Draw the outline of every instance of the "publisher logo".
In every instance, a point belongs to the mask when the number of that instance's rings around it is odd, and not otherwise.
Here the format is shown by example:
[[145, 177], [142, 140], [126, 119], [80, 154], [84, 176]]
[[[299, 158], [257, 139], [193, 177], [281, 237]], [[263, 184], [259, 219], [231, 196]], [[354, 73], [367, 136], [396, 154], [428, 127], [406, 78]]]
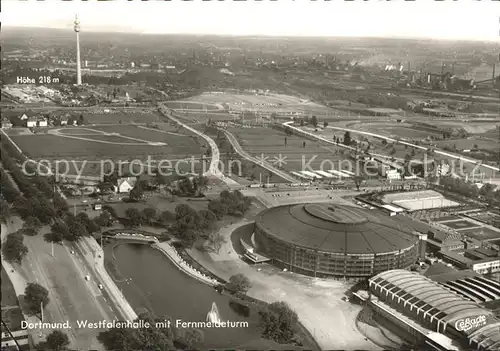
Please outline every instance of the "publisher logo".
[[468, 318], [457, 320], [455, 324], [455, 329], [458, 331], [462, 331], [466, 332], [472, 329], [476, 329], [477, 328], [485, 325], [486, 323], [486, 316], [482, 315], [481, 315], [476, 318]]

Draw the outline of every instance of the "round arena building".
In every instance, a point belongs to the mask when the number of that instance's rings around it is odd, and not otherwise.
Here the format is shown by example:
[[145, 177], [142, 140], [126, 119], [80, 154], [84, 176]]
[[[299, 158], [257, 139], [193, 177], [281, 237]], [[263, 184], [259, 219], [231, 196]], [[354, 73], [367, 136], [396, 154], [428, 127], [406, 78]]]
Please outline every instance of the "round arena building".
[[255, 224], [255, 242], [261, 252], [278, 264], [291, 271], [316, 276], [338, 276], [354, 278], [369, 277], [384, 271], [395, 269], [406, 269], [416, 262], [419, 252], [419, 237], [413, 234], [410, 229], [403, 228], [389, 217], [382, 213], [355, 207], [316, 203], [279, 206], [265, 210], [257, 216]]

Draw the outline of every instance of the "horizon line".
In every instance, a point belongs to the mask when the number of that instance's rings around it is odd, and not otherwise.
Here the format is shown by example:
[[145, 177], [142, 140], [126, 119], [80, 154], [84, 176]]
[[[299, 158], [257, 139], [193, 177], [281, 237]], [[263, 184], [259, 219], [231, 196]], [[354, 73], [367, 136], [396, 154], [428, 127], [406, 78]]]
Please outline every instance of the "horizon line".
[[[481, 42], [496, 43], [500, 45], [500, 37], [495, 37], [478, 39], [468, 38], [455, 38], [419, 36], [407, 36], [363, 35], [361, 36], [357, 35], [352, 36], [346, 35], [309, 35], [287, 34], [252, 34], [210, 33], [194, 33], [172, 32], [160, 33], [162, 32], [134, 31], [123, 31], [119, 29], [115, 30], [109, 29], [94, 29], [90, 28], [81, 32], [86, 33], [98, 33], [148, 35], [170, 35], [206, 37], [210, 36], [227, 37], [251, 37], [274, 38], [339, 38], [374, 39], [372, 38], [402, 40], [400, 39], [413, 40], [424, 40], [464, 42]], [[2, 26], [4, 30], [7, 29], [28, 29], [32, 28], [43, 29], [58, 30], [65, 31], [70, 29], [70, 27], [66, 28], [45, 26], [9, 26]]]

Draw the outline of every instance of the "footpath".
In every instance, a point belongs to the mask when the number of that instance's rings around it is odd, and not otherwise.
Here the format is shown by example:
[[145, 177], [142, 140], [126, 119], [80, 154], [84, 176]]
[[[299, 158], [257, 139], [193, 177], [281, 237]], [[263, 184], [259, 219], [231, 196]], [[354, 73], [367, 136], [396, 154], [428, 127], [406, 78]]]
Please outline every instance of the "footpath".
[[187, 263], [178, 253], [173, 246], [166, 242], [151, 245], [153, 248], [157, 249], [166, 255], [177, 267], [180, 270], [197, 280], [210, 285], [214, 286], [220, 283], [218, 281], [200, 272]]
[[[14, 265], [6, 261], [2, 254], [1, 261], [7, 275], [13, 286], [18, 299], [24, 295], [27, 286], [29, 282], [24, 276], [16, 264]], [[1, 230], [0, 234], [1, 242], [3, 243], [8, 234], [12, 233], [21, 228], [23, 225], [14, 220], [12, 225], [1, 224]], [[29, 334], [32, 340], [35, 345], [45, 340], [45, 337], [40, 329], [30, 329]], [[38, 323], [41, 321], [39, 317], [26, 314], [21, 306], [21, 310], [24, 318], [27, 323]], [[71, 343], [74, 343], [74, 338], [72, 334], [68, 334]]]
[[90, 252], [91, 254], [85, 255], [85, 259], [90, 262], [90, 266], [94, 266], [96, 275], [97, 275], [99, 280], [103, 285], [108, 293], [113, 303], [121, 314], [123, 319], [132, 321], [138, 317], [136, 313], [109, 275], [104, 266], [104, 254], [102, 249], [93, 237], [85, 237], [76, 245], [79, 245], [83, 252]]

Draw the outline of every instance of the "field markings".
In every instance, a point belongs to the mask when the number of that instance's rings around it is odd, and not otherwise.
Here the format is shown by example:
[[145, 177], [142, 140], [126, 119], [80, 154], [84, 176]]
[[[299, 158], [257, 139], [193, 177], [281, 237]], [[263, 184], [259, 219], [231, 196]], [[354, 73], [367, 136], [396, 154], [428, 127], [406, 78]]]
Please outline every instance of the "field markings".
[[166, 134], [177, 135], [175, 136], [189, 137], [188, 135], [172, 132], [170, 132], [162, 130], [146, 127], [142, 126], [138, 126], [138, 127], [143, 129], [150, 130]]
[[62, 137], [99, 143], [130, 146], [134, 145], [137, 146], [142, 146], [146, 145], [151, 146], [164, 146], [168, 144], [161, 142], [155, 142], [131, 137], [122, 135], [118, 133], [109, 133], [98, 130], [97, 129], [85, 128], [85, 130], [89, 130], [97, 132], [94, 136], [98, 135], [109, 136], [114, 136], [135, 141], [139, 141], [139, 143], [117, 142], [113, 142], [104, 140], [100, 140], [82, 137], [81, 138], [81, 134], [77, 136], [78, 135], [67, 135], [60, 133], [60, 129], [49, 130], [48, 133], [49, 134]]

